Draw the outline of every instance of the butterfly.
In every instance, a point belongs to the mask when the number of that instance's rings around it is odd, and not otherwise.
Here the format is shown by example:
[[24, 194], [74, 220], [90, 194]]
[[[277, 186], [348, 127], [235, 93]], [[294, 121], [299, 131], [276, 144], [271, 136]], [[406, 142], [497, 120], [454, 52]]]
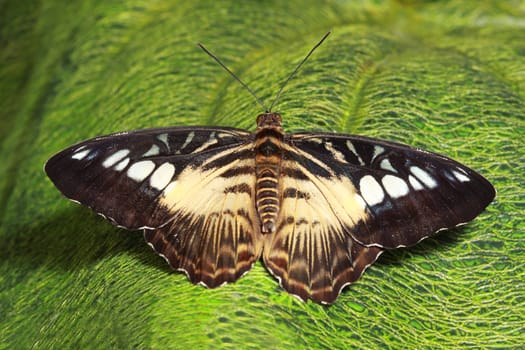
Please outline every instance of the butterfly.
[[[214, 288], [241, 278], [262, 256], [264, 264], [285, 290], [301, 299], [326, 304], [332, 304], [345, 286], [359, 279], [363, 272], [387, 249], [411, 246], [440, 230], [454, 227], [474, 219], [495, 197], [495, 189], [485, 178], [471, 169], [447, 157], [401, 144], [355, 135], [307, 132], [288, 134], [282, 129], [282, 116], [269, 108], [257, 117], [257, 130], [253, 132], [227, 127], [172, 127], [123, 132], [94, 138], [66, 148], [49, 159], [45, 166], [46, 173], [63, 195], [92, 209], [116, 225], [131, 230], [144, 230], [145, 241], [174, 269], [185, 272], [191, 282]], [[328, 32], [298, 66], [282, 87], [277, 96], [298, 69], [329, 34]], [[212, 54], [201, 46], [213, 58], [252, 92]]]

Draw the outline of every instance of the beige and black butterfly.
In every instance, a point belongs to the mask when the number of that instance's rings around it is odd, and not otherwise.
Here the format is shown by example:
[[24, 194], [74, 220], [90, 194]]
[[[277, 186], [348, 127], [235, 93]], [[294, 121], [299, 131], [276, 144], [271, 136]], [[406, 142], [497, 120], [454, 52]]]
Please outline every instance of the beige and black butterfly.
[[[288, 292], [303, 299], [328, 304], [333, 303], [345, 286], [359, 279], [363, 272], [386, 249], [411, 246], [439, 230], [453, 227], [472, 220], [494, 199], [494, 187], [482, 176], [465, 166], [446, 157], [400, 144], [359, 136], [330, 133], [305, 133], [285, 134], [281, 127], [281, 117], [278, 113], [266, 112], [258, 116], [256, 133], [225, 127], [175, 127], [124, 132], [95, 138], [70, 147], [53, 156], [44, 167], [48, 176], [64, 195], [91, 208], [118, 226], [133, 230], [143, 229], [146, 242], [175, 269], [184, 271], [191, 281], [211, 288], [235, 281], [248, 271], [261, 256], [268, 269]], [[328, 32], [298, 66], [287, 82], [326, 36]]]

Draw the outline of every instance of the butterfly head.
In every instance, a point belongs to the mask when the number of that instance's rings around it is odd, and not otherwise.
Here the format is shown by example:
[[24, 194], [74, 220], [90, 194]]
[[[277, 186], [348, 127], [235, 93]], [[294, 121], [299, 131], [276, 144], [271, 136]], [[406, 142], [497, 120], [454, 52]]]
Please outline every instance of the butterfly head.
[[282, 125], [282, 118], [280, 114], [273, 112], [266, 112], [257, 116], [257, 127], [258, 129], [267, 128], [274, 128], [281, 129]]

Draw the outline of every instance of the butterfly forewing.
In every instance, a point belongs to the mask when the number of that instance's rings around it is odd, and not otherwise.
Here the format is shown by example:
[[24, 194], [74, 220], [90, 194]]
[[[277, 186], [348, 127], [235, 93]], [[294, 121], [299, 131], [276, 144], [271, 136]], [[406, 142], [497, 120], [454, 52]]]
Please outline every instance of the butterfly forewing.
[[480, 213], [494, 198], [495, 192], [491, 184], [479, 174], [459, 163], [446, 157], [403, 145], [364, 137], [336, 134], [301, 133], [292, 135], [289, 142], [301, 152], [308, 155], [306, 159], [311, 164], [308, 168], [326, 185], [327, 190], [322, 190], [327, 196], [328, 203], [335, 203], [328, 199], [332, 193], [345, 194], [339, 201], [345, 205], [345, 210], [339, 211], [339, 204], [333, 204], [337, 219], [342, 228], [361, 244], [368, 246], [374, 245], [383, 248], [393, 248], [413, 245], [436, 231], [470, 221]]
[[[118, 225], [131, 229], [160, 227], [172, 219], [172, 204], [163, 200], [168, 192], [178, 191], [182, 192], [192, 190], [188, 186], [195, 186], [198, 181], [192, 182], [199, 174], [199, 167], [221, 152], [232, 150], [250, 141], [251, 134], [245, 131], [231, 128], [183, 128], [150, 129], [110, 135], [91, 139], [68, 148], [55, 155], [46, 163], [45, 170], [58, 189], [68, 198], [86, 205]], [[229, 162], [226, 154], [222, 161]], [[179, 176], [183, 176], [184, 181], [180, 181]]]

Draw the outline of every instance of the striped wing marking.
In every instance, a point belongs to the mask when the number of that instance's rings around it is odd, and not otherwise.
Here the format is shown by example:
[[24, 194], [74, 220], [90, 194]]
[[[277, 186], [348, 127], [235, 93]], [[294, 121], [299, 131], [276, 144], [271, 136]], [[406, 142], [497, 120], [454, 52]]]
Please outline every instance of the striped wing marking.
[[[495, 196], [495, 189], [483, 176], [462, 164], [447, 157], [400, 144], [359, 136], [336, 134], [305, 133], [292, 135], [292, 144], [304, 153], [317, 160], [332, 172], [339, 179], [347, 179], [356, 195], [352, 198], [363, 205], [363, 220], [349, 220], [347, 216], [338, 214], [339, 222], [352, 237], [362, 245], [391, 249], [406, 246], [411, 246], [441, 229], [451, 228], [470, 221], [482, 212]], [[312, 166], [308, 168], [322, 179], [327, 179], [320, 167]], [[336, 191], [343, 192], [343, 186], [336, 185]]]
[[[350, 283], [358, 280], [366, 268], [374, 262], [383, 250], [377, 247], [367, 247], [354, 240], [341, 223], [344, 220], [354, 225], [368, 218], [363, 202], [356, 199], [357, 191], [348, 178], [337, 176], [329, 167], [305, 152], [298, 149], [288, 148], [285, 154], [280, 185], [282, 190], [281, 210], [275, 234], [265, 236], [264, 262], [267, 267], [278, 280], [284, 289], [304, 300], [310, 299], [327, 304], [333, 303], [343, 288]], [[318, 172], [316, 176], [312, 171]]]
[[[251, 142], [251, 133], [242, 130], [230, 128], [175, 127], [173, 128], [149, 129], [115, 134], [99, 137], [71, 146], [51, 157], [45, 166], [45, 171], [58, 189], [67, 197], [91, 208], [118, 226], [129, 229], [156, 228], [166, 224], [171, 218], [169, 205], [161, 201], [165, 194], [177, 184], [180, 176], [200, 167], [205, 161], [226, 150], [236, 148]], [[228, 162], [231, 158], [225, 156], [224, 161]], [[185, 175], [187, 182], [191, 178]]]
[[[144, 236], [149, 245], [168, 262], [173, 269], [184, 271], [192, 283], [199, 283], [211, 288], [217, 287], [225, 283], [235, 281], [250, 269], [254, 262], [258, 260], [261, 254], [263, 242], [260, 231], [260, 223], [256, 214], [254, 201], [255, 191], [255, 174], [254, 159], [249, 146], [233, 150], [227, 150], [204, 162], [200, 168], [190, 168], [180, 175], [176, 186], [167, 190], [161, 202], [169, 210], [172, 221], [160, 228], [153, 230], [145, 230]], [[226, 158], [230, 158], [229, 162], [225, 163]]]

